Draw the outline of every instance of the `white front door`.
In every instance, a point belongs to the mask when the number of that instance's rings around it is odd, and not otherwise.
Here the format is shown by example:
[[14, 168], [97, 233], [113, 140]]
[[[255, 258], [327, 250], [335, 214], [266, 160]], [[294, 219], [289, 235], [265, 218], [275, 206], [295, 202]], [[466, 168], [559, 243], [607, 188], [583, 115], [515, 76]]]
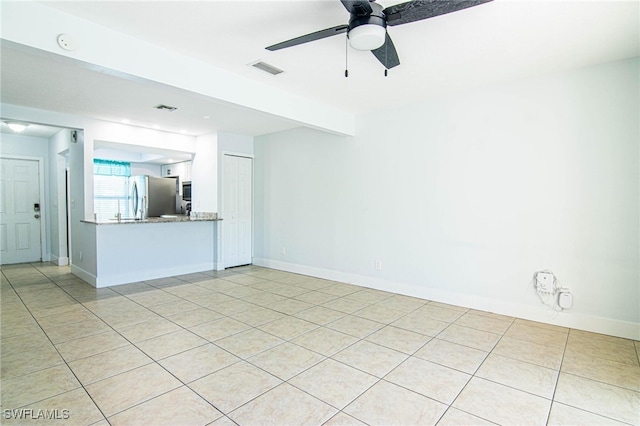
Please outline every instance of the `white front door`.
[[41, 257], [40, 195], [39, 172], [39, 163], [35, 160], [1, 158], [0, 163], [0, 264], [9, 264], [40, 261]]
[[244, 265], [252, 263], [252, 158], [230, 155], [223, 155], [223, 188], [221, 213], [223, 219], [222, 224], [223, 244], [222, 248], [224, 267], [230, 267]]

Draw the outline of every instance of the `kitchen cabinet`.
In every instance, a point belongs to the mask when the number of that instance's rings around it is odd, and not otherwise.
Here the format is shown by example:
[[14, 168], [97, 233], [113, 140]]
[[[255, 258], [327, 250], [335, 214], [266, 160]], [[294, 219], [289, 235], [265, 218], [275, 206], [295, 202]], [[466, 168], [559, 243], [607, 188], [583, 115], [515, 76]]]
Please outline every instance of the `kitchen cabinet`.
[[191, 161], [182, 162], [162, 165], [161, 170], [162, 177], [173, 176], [178, 176], [180, 181], [180, 182], [187, 181], [191, 181]]

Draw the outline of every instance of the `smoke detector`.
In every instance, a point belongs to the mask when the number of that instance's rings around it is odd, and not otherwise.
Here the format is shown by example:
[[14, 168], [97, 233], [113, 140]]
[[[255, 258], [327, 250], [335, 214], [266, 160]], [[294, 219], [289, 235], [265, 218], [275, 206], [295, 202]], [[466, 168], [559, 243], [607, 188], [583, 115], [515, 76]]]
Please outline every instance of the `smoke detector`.
[[59, 46], [63, 49], [68, 51], [72, 51], [76, 49], [76, 45], [75, 40], [71, 35], [67, 34], [59, 34], [57, 38], [57, 42]]

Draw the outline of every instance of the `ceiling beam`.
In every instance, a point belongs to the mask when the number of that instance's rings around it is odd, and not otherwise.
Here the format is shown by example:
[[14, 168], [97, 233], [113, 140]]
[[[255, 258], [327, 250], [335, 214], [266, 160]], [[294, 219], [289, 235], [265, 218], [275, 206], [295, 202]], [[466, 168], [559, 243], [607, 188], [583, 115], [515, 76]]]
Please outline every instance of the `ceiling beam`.
[[[62, 12], [37, 2], [24, 1], [20, 2], [3, 2], [2, 7], [2, 39], [20, 45], [77, 60], [97, 71], [128, 79], [152, 81], [207, 96], [219, 102], [223, 102], [276, 116], [304, 126], [340, 135], [351, 136], [355, 134], [355, 118], [354, 114], [242, 77], [195, 59]], [[66, 50], [59, 46], [57, 40], [60, 33], [72, 36], [75, 46], [74, 50]]]

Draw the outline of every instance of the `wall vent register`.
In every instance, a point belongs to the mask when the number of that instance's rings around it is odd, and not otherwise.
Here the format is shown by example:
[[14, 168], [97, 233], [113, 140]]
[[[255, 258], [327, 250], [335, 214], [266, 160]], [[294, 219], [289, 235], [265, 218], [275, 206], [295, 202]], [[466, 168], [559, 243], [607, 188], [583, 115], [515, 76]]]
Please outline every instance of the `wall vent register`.
[[276, 75], [280, 74], [284, 72], [283, 70], [276, 67], [267, 63], [260, 61], [259, 61], [249, 64], [249, 65], [255, 68], [270, 74], [272, 75]]

